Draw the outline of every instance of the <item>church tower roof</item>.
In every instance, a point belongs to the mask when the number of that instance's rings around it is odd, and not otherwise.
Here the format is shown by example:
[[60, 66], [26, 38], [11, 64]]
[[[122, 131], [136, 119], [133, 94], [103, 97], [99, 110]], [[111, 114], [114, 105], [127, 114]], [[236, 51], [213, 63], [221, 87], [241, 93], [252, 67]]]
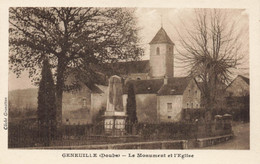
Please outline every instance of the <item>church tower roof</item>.
[[152, 40], [149, 44], [152, 44], [165, 43], [173, 44], [174, 46], [174, 44], [169, 37], [166, 32], [163, 28], [162, 26], [160, 29]]

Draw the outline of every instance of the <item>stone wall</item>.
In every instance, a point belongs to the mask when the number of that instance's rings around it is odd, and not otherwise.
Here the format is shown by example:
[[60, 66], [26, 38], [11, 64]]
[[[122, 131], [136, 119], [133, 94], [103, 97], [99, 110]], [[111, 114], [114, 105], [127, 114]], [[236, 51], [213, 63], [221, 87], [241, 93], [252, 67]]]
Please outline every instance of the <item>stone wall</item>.
[[107, 104], [108, 88], [107, 86], [99, 86], [99, 88], [105, 93], [92, 93], [91, 96], [91, 115], [92, 119], [96, 119], [95, 118], [100, 110], [103, 108], [106, 109]]
[[63, 93], [62, 108], [62, 120], [64, 124], [86, 124], [91, 123], [91, 117], [89, 116], [90, 112], [91, 98], [91, 91], [84, 85], [81, 86], [83, 87], [79, 90], [69, 92], [65, 92]]
[[[162, 141], [142, 142], [124, 143], [112, 144], [92, 145], [88, 145], [68, 146], [64, 146], [44, 147], [33, 147], [33, 149], [191, 149], [204, 147], [214, 145], [223, 142], [225, 142], [233, 138], [233, 137], [232, 133], [228, 135], [220, 136], [208, 138], [198, 139], [197, 141], [195, 140], [182, 140]], [[28, 148], [31, 149], [32, 147]]]
[[[173, 122], [180, 121], [181, 117], [182, 103], [182, 95], [166, 95], [164, 96], [158, 96], [158, 110], [157, 108], [158, 118], [159, 122]], [[173, 108], [169, 109], [169, 107], [170, 106]]]
[[191, 80], [187, 87], [186, 88], [183, 94], [183, 99], [182, 108], [200, 108], [201, 106], [201, 92], [196, 83], [195, 80]]
[[[153, 123], [157, 120], [157, 98], [156, 94], [136, 94], [136, 107], [138, 122], [142, 122]], [[124, 94], [123, 97], [123, 105], [125, 110], [126, 110], [127, 98], [127, 94]]]

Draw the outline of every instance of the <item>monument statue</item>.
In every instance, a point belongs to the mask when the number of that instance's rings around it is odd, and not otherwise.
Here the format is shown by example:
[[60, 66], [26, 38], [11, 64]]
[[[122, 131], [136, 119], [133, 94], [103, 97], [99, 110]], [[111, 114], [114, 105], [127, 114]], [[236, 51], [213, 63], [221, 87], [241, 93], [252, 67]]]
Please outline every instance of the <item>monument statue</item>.
[[104, 117], [104, 121], [105, 133], [111, 135], [116, 136], [120, 135], [124, 135], [125, 129], [125, 125], [126, 113], [123, 107], [123, 97], [122, 99], [123, 92], [122, 85], [122, 81], [121, 77], [114, 75], [115, 76], [111, 76], [109, 80], [108, 95], [107, 102], [107, 106]]
[[110, 111], [123, 111], [123, 102], [122, 97], [123, 93], [122, 88], [122, 81], [120, 77], [115, 75], [111, 77], [110, 76], [109, 83], [109, 87], [108, 100], [109, 100], [107, 104], [107, 110]]

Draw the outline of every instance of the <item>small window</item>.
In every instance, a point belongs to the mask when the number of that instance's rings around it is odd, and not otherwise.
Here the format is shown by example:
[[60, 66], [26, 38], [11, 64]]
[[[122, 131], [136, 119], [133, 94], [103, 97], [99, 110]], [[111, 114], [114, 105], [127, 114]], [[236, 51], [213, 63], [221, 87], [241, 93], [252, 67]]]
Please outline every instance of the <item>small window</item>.
[[82, 99], [83, 103], [83, 107], [86, 107], [86, 98], [84, 98]]
[[196, 108], [199, 108], [199, 105], [197, 103]]
[[157, 55], [160, 55], [160, 49], [161, 48], [157, 47], [156, 52]]
[[141, 80], [140, 76], [139, 78], [138, 76], [137, 80]]
[[167, 111], [170, 112], [172, 111], [172, 103], [167, 103]]
[[189, 108], [189, 103], [187, 103], [187, 108]]
[[193, 103], [191, 103], [191, 108], [193, 108]]
[[188, 96], [192, 95], [191, 94], [191, 90], [188, 90]]
[[171, 116], [168, 116], [168, 119], [171, 119]]

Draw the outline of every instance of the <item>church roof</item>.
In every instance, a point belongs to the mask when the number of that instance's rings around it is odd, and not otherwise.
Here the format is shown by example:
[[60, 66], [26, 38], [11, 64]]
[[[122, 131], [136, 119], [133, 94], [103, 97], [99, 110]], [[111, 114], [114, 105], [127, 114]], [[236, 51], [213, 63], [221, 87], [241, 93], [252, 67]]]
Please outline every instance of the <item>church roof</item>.
[[132, 83], [134, 84], [135, 94], [156, 94], [159, 89], [160, 89], [163, 84], [163, 79], [151, 79], [147, 80], [133, 80], [127, 81], [125, 85], [124, 84], [123, 93], [126, 94], [127, 94], [128, 90], [128, 85], [129, 87], [130, 83]]
[[110, 67], [113, 67], [111, 68], [117, 71], [121, 74], [138, 73], [149, 73], [150, 66], [149, 65], [149, 60], [141, 60], [139, 61], [134, 61], [124, 62], [120, 62], [112, 64], [110, 64]]
[[127, 81], [125, 85], [124, 84], [123, 93], [126, 94], [127, 94], [128, 90], [128, 87], [130, 83], [133, 83], [134, 85], [135, 90], [135, 94], [149, 94], [168, 95], [182, 95], [184, 91], [188, 84], [189, 80], [187, 77], [175, 77], [173, 78], [169, 78], [167, 83], [168, 84], [164, 85], [164, 79], [158, 79], [140, 80], [133, 80]]
[[158, 92], [158, 95], [182, 95], [188, 84], [190, 80], [186, 77], [175, 77], [177, 78], [168, 79], [168, 83], [167, 84], [162, 86]]
[[169, 37], [164, 29], [161, 27], [161, 28], [157, 33], [150, 43], [148, 44], [152, 44], [165, 43], [174, 44]]

